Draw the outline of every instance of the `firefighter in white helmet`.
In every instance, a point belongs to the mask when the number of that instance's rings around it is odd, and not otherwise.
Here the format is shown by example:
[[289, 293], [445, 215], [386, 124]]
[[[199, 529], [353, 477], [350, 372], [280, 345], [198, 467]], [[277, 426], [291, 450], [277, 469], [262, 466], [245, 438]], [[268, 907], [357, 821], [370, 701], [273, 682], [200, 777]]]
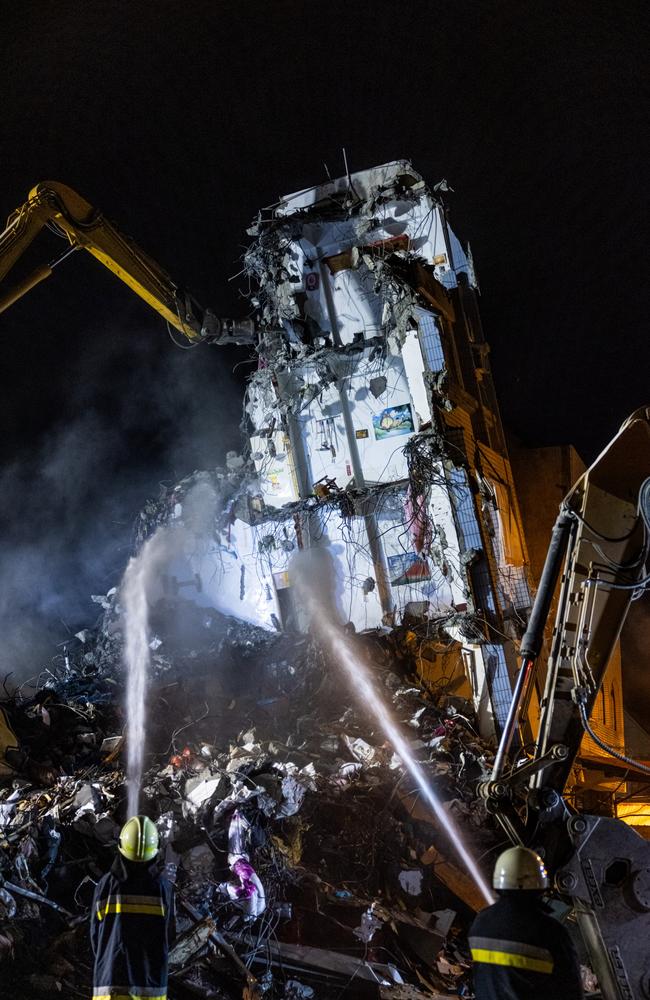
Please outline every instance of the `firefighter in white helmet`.
[[476, 1000], [583, 1000], [579, 963], [568, 930], [550, 915], [543, 901], [543, 894], [550, 884], [543, 861], [534, 851], [518, 846], [503, 852], [496, 862], [492, 885], [499, 895], [498, 901], [477, 915], [470, 930], [469, 940], [473, 962], [473, 977]]
[[142, 998], [148, 1000], [167, 1000], [168, 952], [174, 930], [174, 908], [173, 887], [157, 870], [156, 861], [159, 843], [156, 826], [149, 817], [138, 815], [130, 818], [121, 830], [118, 846], [119, 853], [109, 873], [100, 880], [95, 891], [91, 916], [91, 943], [94, 955], [93, 1000], [116, 1000], [120, 998]]

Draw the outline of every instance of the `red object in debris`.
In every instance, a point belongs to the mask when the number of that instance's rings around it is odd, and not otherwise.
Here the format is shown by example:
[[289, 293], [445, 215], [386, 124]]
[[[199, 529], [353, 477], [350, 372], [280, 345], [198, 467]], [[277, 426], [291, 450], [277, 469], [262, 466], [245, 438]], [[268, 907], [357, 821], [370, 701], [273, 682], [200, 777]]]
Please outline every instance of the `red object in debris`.
[[170, 759], [170, 764], [175, 767], [181, 767], [187, 764], [193, 756], [191, 749], [187, 746], [182, 750], [181, 754], [173, 754]]
[[433, 737], [445, 736], [455, 728], [455, 723], [453, 719], [445, 719], [442, 723], [437, 726], [433, 731]]
[[425, 497], [420, 494], [414, 495], [409, 484], [405, 506], [405, 512], [410, 534], [416, 553], [423, 553], [428, 554], [432, 540], [432, 528], [427, 514]]

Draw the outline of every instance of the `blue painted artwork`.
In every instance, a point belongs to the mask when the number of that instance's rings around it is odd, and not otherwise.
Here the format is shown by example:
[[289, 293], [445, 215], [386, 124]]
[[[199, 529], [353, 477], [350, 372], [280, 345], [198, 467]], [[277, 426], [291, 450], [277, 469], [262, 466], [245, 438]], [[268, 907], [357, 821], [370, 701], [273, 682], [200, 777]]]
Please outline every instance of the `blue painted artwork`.
[[414, 432], [414, 423], [410, 404], [406, 403], [401, 405], [387, 408], [372, 417], [375, 440], [381, 440], [395, 436], [410, 434]]

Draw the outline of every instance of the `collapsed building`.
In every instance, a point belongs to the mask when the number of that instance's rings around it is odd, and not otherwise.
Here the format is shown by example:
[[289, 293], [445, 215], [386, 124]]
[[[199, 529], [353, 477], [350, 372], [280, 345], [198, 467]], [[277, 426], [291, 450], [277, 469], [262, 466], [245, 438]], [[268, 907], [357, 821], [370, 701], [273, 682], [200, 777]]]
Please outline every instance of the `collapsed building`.
[[[299, 998], [471, 996], [464, 932], [482, 898], [377, 725], [353, 699], [312, 633], [291, 563], [298, 552], [311, 552], [323, 599], [373, 673], [422, 768], [487, 870], [501, 839], [477, 793], [477, 782], [487, 777], [511, 701], [516, 652], [531, 603], [528, 551], [477, 305], [478, 288], [470, 250], [462, 247], [447, 221], [445, 181], [430, 189], [408, 161], [397, 161], [283, 197], [254, 221], [244, 266], [260, 332], [258, 368], [246, 383], [243, 455], [229, 454], [226, 469], [194, 473], [146, 505], [136, 524], [136, 549], [160, 527], [183, 532], [152, 591], [150, 726], [143, 804], [159, 825], [167, 868], [181, 900], [178, 945], [172, 957], [170, 996]], [[90, 970], [83, 928], [92, 884], [108, 866], [124, 811], [123, 610], [118, 590], [96, 597], [103, 615], [39, 675], [36, 693], [18, 691], [0, 715], [0, 745], [5, 784], [0, 793], [0, 957], [14, 996], [82, 995]], [[32, 967], [46, 927], [47, 948], [41, 968]]]
[[360, 630], [426, 622], [429, 641], [421, 650], [422, 679], [431, 684], [449, 677], [449, 687], [472, 697], [483, 736], [495, 735], [510, 703], [515, 643], [531, 603], [525, 541], [477, 304], [477, 286], [471, 256], [449, 227], [444, 201], [445, 181], [430, 190], [408, 161], [398, 161], [284, 197], [248, 230], [254, 239], [244, 261], [262, 328], [259, 368], [248, 381], [243, 420], [254, 469], [244, 492], [232, 506], [228, 523], [171, 575], [204, 581], [200, 600], [266, 628], [300, 624], [300, 608], [291, 586], [290, 561], [295, 550], [313, 547], [326, 550], [331, 565], [333, 596], [340, 620]]
[[[286, 196], [260, 215], [248, 232], [254, 239], [244, 258], [250, 300], [262, 331], [257, 371], [248, 379], [242, 425], [246, 442], [245, 459], [231, 455], [232, 470], [243, 482], [216, 533], [195, 544], [189, 560], [172, 571], [181, 579], [202, 580], [203, 593], [194, 598], [265, 628], [299, 627], [306, 620], [292, 586], [290, 567], [294, 552], [314, 547], [327, 558], [330, 595], [339, 620], [361, 630], [409, 625], [418, 675], [429, 690], [472, 701], [481, 737], [498, 738], [510, 706], [517, 648], [532, 603], [531, 588], [541, 573], [555, 510], [585, 467], [571, 447], [515, 448], [516, 477], [511, 466], [478, 308], [478, 286], [470, 247], [463, 247], [448, 223], [445, 180], [431, 188], [405, 159], [354, 174]], [[597, 811], [617, 809], [611, 800], [624, 772], [587, 735], [571, 787], [571, 799]], [[626, 747], [621, 658], [617, 645], [592, 720], [596, 733], [621, 752]], [[532, 691], [523, 741], [529, 741], [538, 721], [541, 687]], [[196, 482], [192, 478], [176, 494], [186, 493]]]

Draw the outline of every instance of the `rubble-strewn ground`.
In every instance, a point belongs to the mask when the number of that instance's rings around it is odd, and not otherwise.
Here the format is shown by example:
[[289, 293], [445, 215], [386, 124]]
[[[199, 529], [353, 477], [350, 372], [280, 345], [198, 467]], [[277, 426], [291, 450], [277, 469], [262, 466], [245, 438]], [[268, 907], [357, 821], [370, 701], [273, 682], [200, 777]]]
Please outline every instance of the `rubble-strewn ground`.
[[[468, 994], [464, 934], [479, 896], [394, 753], [310, 637], [267, 632], [177, 599], [158, 603], [152, 614], [155, 675], [149, 695], [148, 765], [141, 808], [157, 820], [163, 843], [162, 860], [177, 886], [179, 943], [172, 955], [171, 997], [240, 997], [244, 989], [242, 973], [209, 936], [215, 929], [222, 933], [257, 981], [259, 994], [269, 998], [409, 997]], [[114, 593], [104, 600], [104, 617], [97, 630], [80, 633], [72, 647], [39, 679], [37, 690], [20, 689], [3, 705], [20, 747], [6, 750], [0, 801], [0, 990], [3, 997], [87, 996], [92, 971], [86, 923], [94, 883], [110, 866], [125, 808], [120, 614]], [[428, 700], [409, 674], [409, 660], [397, 632], [349, 637], [373, 664], [378, 684], [410, 738], [413, 748], [486, 870], [499, 838], [475, 795], [476, 780], [484, 771], [490, 752], [476, 736], [471, 717]], [[245, 854], [261, 883], [233, 868], [233, 826], [239, 839], [236, 854]]]

